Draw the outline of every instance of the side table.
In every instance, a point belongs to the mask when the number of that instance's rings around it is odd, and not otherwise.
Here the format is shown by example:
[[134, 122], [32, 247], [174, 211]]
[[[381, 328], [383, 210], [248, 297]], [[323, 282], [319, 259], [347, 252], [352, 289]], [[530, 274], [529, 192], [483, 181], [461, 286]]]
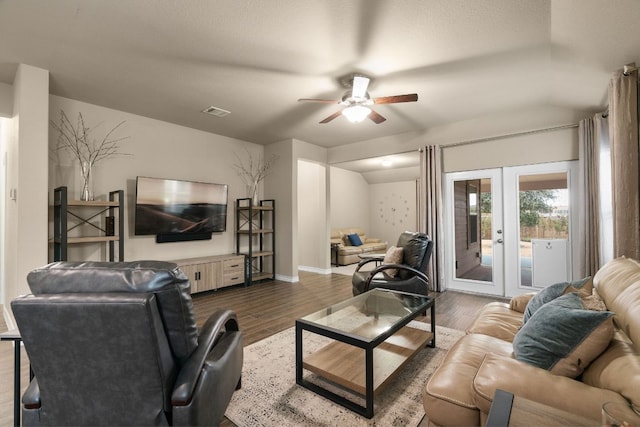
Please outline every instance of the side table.
[[338, 259], [338, 255], [339, 249], [341, 245], [340, 243], [331, 243], [331, 261], [335, 266], [339, 266]]
[[[20, 426], [20, 421], [21, 407], [20, 403], [21, 387], [20, 381], [21, 371], [21, 344], [22, 340], [19, 332], [16, 328], [6, 332], [0, 333], [0, 341], [14, 341], [14, 426]], [[30, 369], [30, 378], [33, 379], [33, 374]]]

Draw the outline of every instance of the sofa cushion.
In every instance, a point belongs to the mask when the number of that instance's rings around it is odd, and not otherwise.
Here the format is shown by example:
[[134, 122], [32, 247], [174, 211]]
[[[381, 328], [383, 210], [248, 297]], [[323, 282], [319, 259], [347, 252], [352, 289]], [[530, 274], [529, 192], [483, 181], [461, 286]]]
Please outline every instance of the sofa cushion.
[[531, 316], [543, 305], [565, 294], [572, 292], [576, 292], [591, 278], [587, 277], [573, 282], [561, 282], [548, 286], [540, 291], [534, 296], [531, 299], [527, 305], [524, 313], [523, 322], [526, 323]]
[[[387, 251], [383, 260], [383, 264], [401, 264], [403, 259], [403, 248], [394, 246], [391, 246]], [[395, 277], [399, 269], [389, 269], [384, 272], [391, 277]]]
[[582, 378], [583, 382], [588, 385], [602, 389], [612, 390], [618, 393], [638, 407], [640, 407], [640, 366], [640, 352], [634, 349], [633, 343], [621, 331], [617, 331], [607, 349], [598, 358], [594, 360], [584, 372]]
[[510, 309], [521, 313], [524, 313], [528, 304], [533, 297], [538, 293], [534, 292], [531, 292], [524, 294], [515, 296], [510, 299], [509, 306]]
[[483, 361], [486, 354], [490, 351], [503, 356], [510, 357], [512, 350], [511, 344], [496, 338], [481, 334], [466, 335], [456, 342], [448, 352], [438, 368], [433, 374], [427, 383], [423, 392], [423, 403], [430, 425], [454, 425], [465, 426], [480, 425], [480, 415], [475, 402], [475, 395], [472, 385], [473, 379]]
[[521, 313], [511, 310], [508, 304], [500, 302], [491, 302], [482, 307], [476, 316], [473, 323], [466, 331], [469, 334], [483, 334], [498, 338], [511, 343], [522, 324], [522, 317]]
[[354, 234], [350, 234], [347, 236], [349, 241], [352, 246], [361, 246], [363, 243], [358, 234], [352, 233]]
[[581, 374], [591, 361], [604, 351], [610, 342], [614, 332], [612, 323], [610, 319], [614, 313], [585, 310], [579, 295], [575, 293], [569, 293], [545, 304], [536, 311], [515, 336], [513, 343], [514, 352], [516, 359], [544, 369], [549, 370], [553, 373], [574, 378]]
[[[623, 400], [618, 394], [609, 390], [584, 385], [571, 378], [557, 376], [549, 372], [505, 356], [491, 353], [487, 353], [473, 380], [473, 386], [476, 396], [476, 403], [481, 412], [488, 414], [491, 406], [496, 388], [509, 391], [520, 398], [528, 399], [546, 405], [596, 420], [592, 425], [599, 426], [601, 418], [601, 409], [602, 402], [610, 400]], [[533, 418], [528, 425], [536, 425]]]
[[594, 275], [594, 286], [610, 311], [615, 312], [614, 322], [630, 339], [634, 344], [636, 351], [640, 352], [640, 309], [640, 262], [627, 258], [621, 257], [607, 263]]
[[357, 255], [362, 253], [363, 252], [361, 247], [349, 246], [342, 246], [344, 247], [340, 247], [338, 251], [339, 255]]

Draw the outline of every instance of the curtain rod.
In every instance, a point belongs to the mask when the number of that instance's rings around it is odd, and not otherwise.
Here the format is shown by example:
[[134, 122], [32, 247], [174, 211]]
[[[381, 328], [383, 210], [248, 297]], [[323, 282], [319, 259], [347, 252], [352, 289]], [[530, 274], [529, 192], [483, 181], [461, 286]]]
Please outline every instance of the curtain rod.
[[575, 128], [579, 127], [577, 123], [571, 124], [557, 126], [548, 128], [538, 129], [527, 131], [518, 132], [509, 134], [500, 135], [477, 139], [458, 142], [451, 144], [445, 145], [441, 145], [442, 149], [462, 146], [508, 138], [517, 136], [521, 136], [547, 132], [565, 129]]

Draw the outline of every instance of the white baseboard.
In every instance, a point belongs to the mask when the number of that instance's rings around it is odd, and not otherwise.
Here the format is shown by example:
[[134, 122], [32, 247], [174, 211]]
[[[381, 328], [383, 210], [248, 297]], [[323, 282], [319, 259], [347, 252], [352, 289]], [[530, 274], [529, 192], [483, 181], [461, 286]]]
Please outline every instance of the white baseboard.
[[16, 329], [16, 325], [9, 309], [6, 305], [3, 305], [3, 317], [7, 326], [8, 330]]
[[278, 280], [293, 283], [299, 282], [299, 277], [297, 276], [285, 276], [276, 274], [276, 280]]
[[319, 274], [328, 275], [332, 273], [332, 269], [323, 269], [315, 267], [303, 266], [298, 266], [298, 270], [315, 273]]

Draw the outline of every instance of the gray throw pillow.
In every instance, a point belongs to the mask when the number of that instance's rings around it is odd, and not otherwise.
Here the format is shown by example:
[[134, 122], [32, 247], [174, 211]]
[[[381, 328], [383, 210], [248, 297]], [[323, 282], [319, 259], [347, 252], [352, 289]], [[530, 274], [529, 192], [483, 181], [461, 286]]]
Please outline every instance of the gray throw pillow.
[[515, 358], [521, 361], [550, 371], [557, 374], [575, 378], [581, 374], [588, 364], [606, 349], [614, 333], [613, 325], [610, 319], [614, 314], [609, 311], [594, 311], [585, 309], [578, 293], [569, 293], [543, 305], [531, 317], [527, 323], [523, 325], [514, 338], [513, 343]]
[[[534, 296], [531, 299], [526, 306], [523, 317], [523, 324], [527, 322], [532, 315], [541, 307], [545, 304], [569, 292], [574, 291], [579, 289], [588, 281], [589, 277], [581, 279], [571, 282], [561, 282], [548, 286], [540, 291]], [[575, 288], [570, 290], [569, 287]]]

